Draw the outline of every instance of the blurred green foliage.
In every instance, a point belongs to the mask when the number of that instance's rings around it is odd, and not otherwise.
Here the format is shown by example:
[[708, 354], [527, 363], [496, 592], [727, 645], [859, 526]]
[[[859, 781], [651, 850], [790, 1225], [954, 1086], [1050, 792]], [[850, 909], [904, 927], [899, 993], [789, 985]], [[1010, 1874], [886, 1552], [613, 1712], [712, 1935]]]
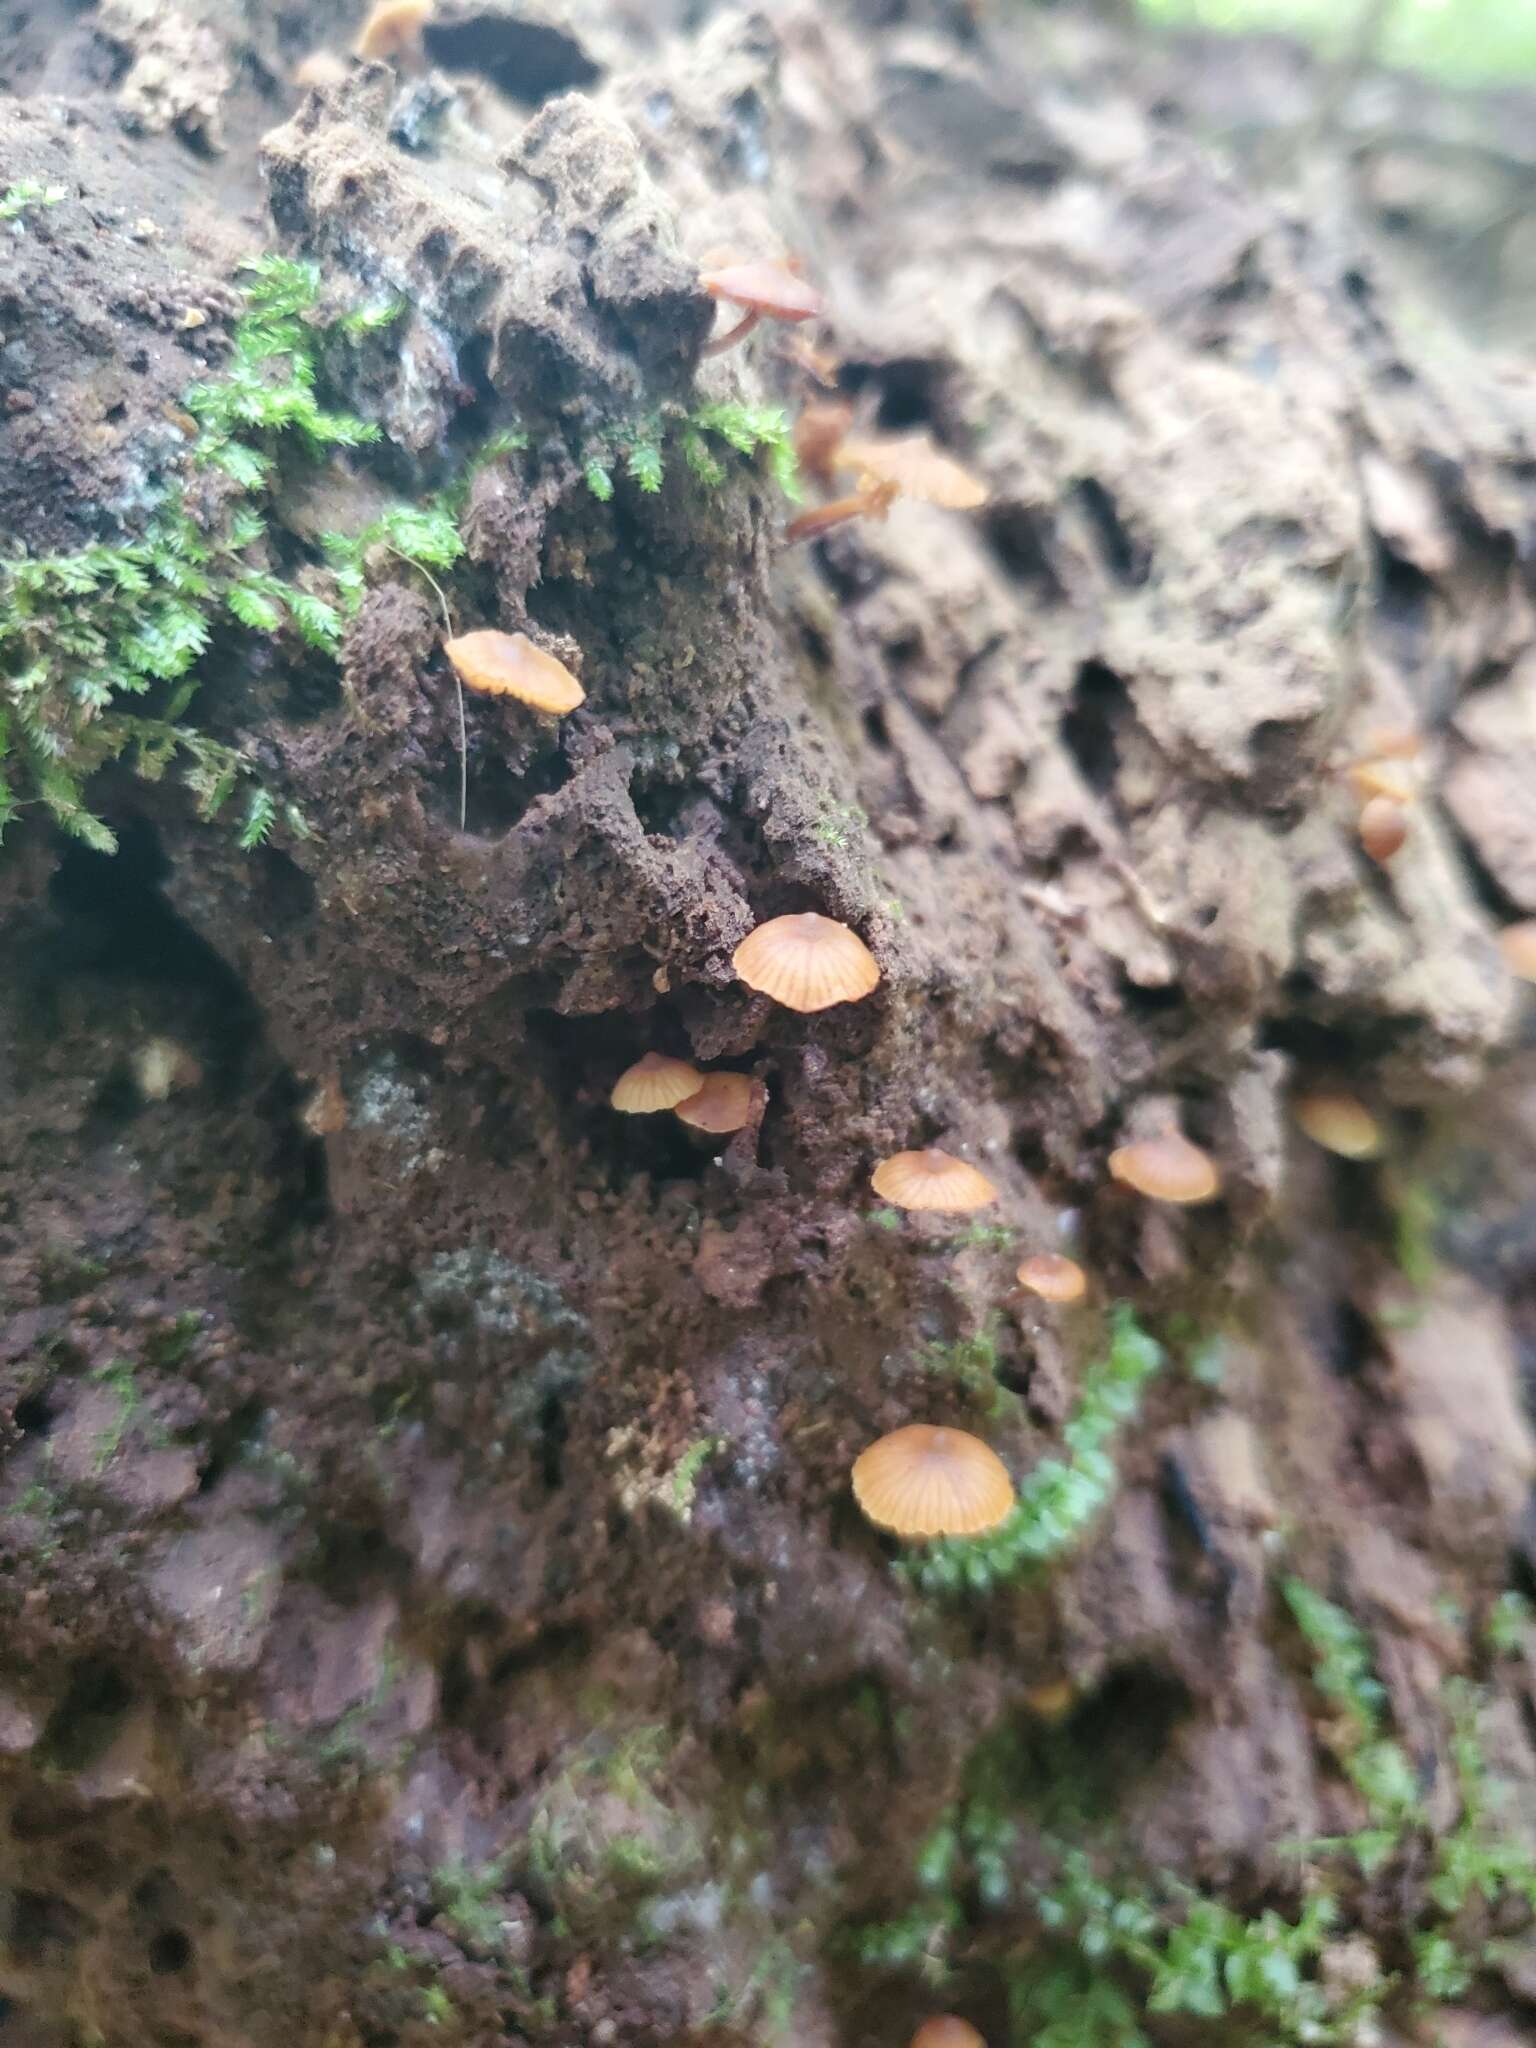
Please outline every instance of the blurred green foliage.
[[[1491, 84], [1536, 77], [1536, 0], [1389, 0], [1376, 42], [1375, 56], [1380, 63], [1416, 69], [1450, 82]], [[1139, 0], [1145, 16], [1163, 25], [1245, 32], [1278, 30], [1301, 34], [1330, 56], [1350, 51], [1365, 19], [1369, 0], [1189, 0]]]

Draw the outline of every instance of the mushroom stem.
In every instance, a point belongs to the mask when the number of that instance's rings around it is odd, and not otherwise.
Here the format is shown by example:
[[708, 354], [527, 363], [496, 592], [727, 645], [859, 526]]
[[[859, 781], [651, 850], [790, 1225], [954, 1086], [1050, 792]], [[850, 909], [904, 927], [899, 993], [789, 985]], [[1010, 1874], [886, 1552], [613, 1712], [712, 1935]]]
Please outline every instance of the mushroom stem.
[[742, 341], [757, 327], [762, 317], [760, 309], [752, 308], [747, 311], [735, 325], [706, 345], [701, 352], [703, 357], [711, 357], [723, 353]]
[[784, 540], [790, 544], [817, 536], [861, 516], [883, 519], [898, 493], [896, 485], [864, 478], [857, 491], [845, 497], [796, 515], [784, 529]]
[[[462, 680], [455, 669], [454, 676], [457, 699], [459, 731], [460, 831], [465, 831], [467, 820], [467, 724]], [[419, 571], [437, 595], [447, 637], [453, 639], [453, 624], [446, 596], [440, 584], [422, 564], [386, 543], [386, 551]]]

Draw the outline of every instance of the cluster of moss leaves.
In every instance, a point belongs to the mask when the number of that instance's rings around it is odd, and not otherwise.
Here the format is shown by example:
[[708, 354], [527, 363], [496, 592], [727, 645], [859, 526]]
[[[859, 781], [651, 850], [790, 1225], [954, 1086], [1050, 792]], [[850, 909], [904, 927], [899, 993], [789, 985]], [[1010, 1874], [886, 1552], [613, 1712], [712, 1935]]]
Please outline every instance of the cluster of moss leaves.
[[1114, 1494], [1119, 1479], [1111, 1448], [1120, 1431], [1137, 1413], [1145, 1384], [1164, 1364], [1164, 1348], [1144, 1330], [1129, 1307], [1120, 1304], [1111, 1312], [1109, 1349], [1086, 1372], [1076, 1408], [1062, 1433], [1065, 1456], [1041, 1459], [1022, 1483], [1014, 1510], [997, 1529], [981, 1537], [940, 1540], [898, 1562], [896, 1569], [923, 1591], [943, 1598], [983, 1595], [1027, 1569], [1042, 1569], [1077, 1543]]
[[797, 503], [801, 496], [791, 423], [782, 408], [729, 401], [705, 403], [690, 412], [658, 413], [613, 429], [602, 441], [591, 444], [582, 459], [586, 486], [601, 503], [614, 496], [614, 472], [621, 468], [642, 493], [654, 494], [662, 490], [669, 442], [678, 446], [689, 471], [704, 485], [714, 489], [726, 483], [729, 472], [714, 444], [719, 443], [750, 459], [765, 456], [771, 473], [786, 497]]
[[[986, 1736], [969, 1763], [960, 1799], [924, 1841], [915, 1865], [916, 1900], [903, 1915], [858, 1931], [855, 1952], [869, 1966], [916, 1972], [935, 1985], [951, 1974], [962, 1934], [1009, 1908], [1027, 1910], [1037, 1929], [1000, 1955], [1015, 2040], [1035, 2048], [1152, 2048], [1144, 2020], [1165, 2014], [1227, 2030], [1238, 2024], [1278, 2048], [1321, 2048], [1363, 2040], [1388, 1998], [1421, 2010], [1466, 1994], [1479, 1968], [1498, 1958], [1488, 1927], [1536, 1914], [1536, 1862], [1526, 1841], [1500, 1817], [1505, 1793], [1488, 1768], [1477, 1726], [1487, 1695], [1463, 1678], [1451, 1681], [1445, 1697], [1460, 1799], [1458, 1819], [1443, 1835], [1429, 1829], [1416, 1775], [1386, 1725], [1386, 1694], [1374, 1672], [1369, 1640], [1346, 1612], [1297, 1579], [1282, 1583], [1285, 1603], [1312, 1652], [1314, 1685], [1329, 1705], [1328, 1736], [1361, 1800], [1365, 1824], [1348, 1837], [1291, 1845], [1304, 1862], [1303, 1903], [1289, 1916], [1271, 1907], [1247, 1917], [1166, 1873], [1141, 1881], [1113, 1881], [1084, 1847], [1035, 1837], [1029, 1861], [1053, 1866], [1044, 1882], [1021, 1875], [1019, 1744], [1009, 1724]], [[1396, 1954], [1360, 1981], [1330, 1980], [1323, 1961], [1349, 1926], [1350, 1866], [1366, 1877], [1395, 1858], [1422, 1874], [1421, 1907]], [[1487, 1636], [1496, 1653], [1523, 1645], [1531, 1620], [1524, 1603], [1508, 1595], [1494, 1609]]]
[[126, 756], [139, 776], [155, 781], [175, 763], [205, 819], [219, 815], [240, 784], [247, 788], [239, 826], [242, 845], [258, 845], [272, 829], [278, 808], [241, 750], [211, 738], [184, 720], [199, 683], [196, 665], [219, 629], [231, 625], [265, 633], [290, 631], [309, 646], [335, 651], [342, 615], [327, 599], [280, 579], [269, 566], [264, 507], [280, 457], [289, 450], [316, 458], [375, 439], [377, 430], [349, 414], [325, 409], [316, 393], [320, 332], [308, 317], [320, 292], [314, 266], [269, 256], [247, 266], [245, 303], [226, 370], [186, 392], [185, 405], [200, 428], [183, 484], [167, 492], [139, 540], [44, 557], [21, 556], [0, 564], [0, 829], [24, 804], [38, 803], [62, 829], [99, 851], [113, 851], [115, 837], [86, 801], [86, 782], [106, 763]]

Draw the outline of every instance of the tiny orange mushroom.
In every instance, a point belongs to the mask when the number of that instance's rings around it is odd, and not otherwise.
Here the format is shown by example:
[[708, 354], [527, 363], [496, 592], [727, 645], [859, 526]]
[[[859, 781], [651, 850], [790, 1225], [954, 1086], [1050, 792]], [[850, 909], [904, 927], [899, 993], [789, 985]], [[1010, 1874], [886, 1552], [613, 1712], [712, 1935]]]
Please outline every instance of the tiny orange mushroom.
[[1360, 813], [1358, 831], [1361, 845], [1370, 858], [1380, 864], [1386, 864], [1399, 852], [1407, 839], [1409, 826], [1408, 814], [1400, 803], [1385, 795], [1376, 795], [1366, 802]]
[[866, 944], [849, 926], [813, 911], [776, 917], [758, 925], [734, 951], [732, 963], [737, 976], [750, 988], [801, 1014], [813, 1014], [841, 1003], [861, 1000], [872, 992], [881, 979], [879, 966]]
[[354, 54], [363, 60], [382, 61], [413, 55], [419, 46], [423, 30], [433, 14], [432, 0], [380, 0], [365, 21], [354, 46]]
[[1334, 1090], [1312, 1090], [1295, 1097], [1292, 1109], [1300, 1129], [1319, 1146], [1339, 1156], [1353, 1160], [1370, 1160], [1379, 1157], [1385, 1140], [1379, 1121], [1361, 1101], [1346, 1092]]
[[794, 450], [801, 470], [829, 485], [834, 475], [837, 456], [853, 418], [853, 407], [847, 401], [817, 401], [804, 406], [796, 419], [793, 434]]
[[319, 48], [308, 53], [295, 67], [291, 75], [294, 86], [303, 89], [331, 89], [343, 84], [350, 74], [350, 68], [345, 58], [331, 49]]
[[909, 2048], [986, 2048], [985, 2038], [972, 2024], [955, 2015], [944, 2014], [931, 2017], [920, 2025], [912, 2037]]
[[1511, 974], [1522, 980], [1536, 982], [1536, 918], [1520, 921], [1503, 928], [1498, 935], [1498, 944], [1506, 966]]
[[852, 1467], [852, 1487], [859, 1506], [869, 1520], [899, 1536], [916, 1539], [975, 1535], [997, 1527], [1016, 1503], [1013, 1483], [1001, 1459], [983, 1441], [959, 1429], [916, 1424], [900, 1428], [865, 1448]]
[[824, 298], [784, 263], [760, 260], [702, 272], [699, 283], [708, 296], [743, 308], [742, 317], [735, 325], [704, 347], [705, 356], [722, 353], [746, 338], [765, 317], [782, 322], [796, 323], [822, 316], [825, 306]]
[[699, 1091], [705, 1077], [687, 1062], [652, 1051], [645, 1054], [619, 1077], [610, 1095], [611, 1106], [624, 1114], [650, 1114], [673, 1109]]
[[894, 486], [901, 495], [954, 510], [971, 510], [985, 504], [989, 494], [986, 485], [938, 447], [926, 432], [907, 435], [843, 440], [837, 459], [837, 466]]
[[464, 686], [481, 694], [510, 696], [536, 710], [561, 716], [576, 709], [586, 699], [584, 689], [560, 660], [535, 645], [523, 632], [506, 633], [495, 629], [481, 629], [446, 641], [443, 648]]
[[1056, 1304], [1068, 1304], [1081, 1300], [1087, 1291], [1087, 1275], [1077, 1262], [1061, 1254], [1047, 1252], [1034, 1254], [1024, 1259], [1017, 1269], [1018, 1283], [1048, 1302]]
[[1120, 1146], [1109, 1155], [1109, 1169], [1112, 1177], [1151, 1199], [1185, 1205], [1203, 1204], [1215, 1198], [1220, 1191], [1220, 1177], [1215, 1162], [1204, 1151], [1176, 1132]]
[[675, 1113], [682, 1122], [707, 1133], [721, 1135], [736, 1131], [751, 1122], [757, 1101], [759, 1085], [749, 1076], [732, 1072], [717, 1072], [705, 1076], [696, 1091], [674, 1105]]
[[784, 539], [788, 543], [814, 538], [862, 516], [882, 522], [900, 493], [899, 485], [865, 475], [853, 493], [801, 513], [788, 522], [784, 530]]
[[1420, 794], [1420, 779], [1414, 767], [1404, 760], [1381, 757], [1365, 759], [1352, 764], [1347, 772], [1350, 782], [1362, 800], [1385, 798], [1398, 805], [1411, 805]]
[[899, 1153], [879, 1162], [871, 1177], [871, 1186], [881, 1198], [904, 1210], [961, 1213], [987, 1206], [999, 1199], [997, 1187], [975, 1167], [941, 1149], [933, 1147]]

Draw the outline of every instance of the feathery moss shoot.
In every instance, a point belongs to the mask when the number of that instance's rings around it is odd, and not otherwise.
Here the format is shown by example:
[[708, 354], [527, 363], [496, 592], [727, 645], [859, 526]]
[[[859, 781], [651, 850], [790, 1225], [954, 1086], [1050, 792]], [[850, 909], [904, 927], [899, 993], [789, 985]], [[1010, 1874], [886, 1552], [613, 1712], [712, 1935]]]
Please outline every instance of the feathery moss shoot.
[[1017, 1506], [997, 1530], [979, 1538], [939, 1540], [915, 1558], [899, 1560], [894, 1568], [924, 1592], [945, 1598], [984, 1594], [1027, 1568], [1040, 1568], [1075, 1545], [1114, 1495], [1117, 1473], [1110, 1447], [1123, 1426], [1138, 1413], [1143, 1387], [1164, 1362], [1164, 1349], [1142, 1329], [1129, 1307], [1120, 1304], [1112, 1313], [1108, 1355], [1088, 1368], [1076, 1411], [1063, 1431], [1066, 1457], [1044, 1458], [1021, 1482]]
[[225, 618], [262, 633], [291, 632], [301, 643], [334, 652], [343, 624], [336, 605], [281, 580], [268, 568], [261, 500], [283, 448], [319, 457], [378, 438], [376, 428], [347, 414], [325, 410], [316, 394], [319, 333], [305, 318], [319, 295], [316, 267], [267, 256], [246, 267], [245, 303], [226, 370], [187, 392], [185, 406], [201, 430], [190, 456], [188, 487], [168, 490], [140, 540], [47, 557], [19, 557], [0, 564], [0, 829], [26, 805], [39, 805], [62, 830], [102, 853], [115, 850], [115, 836], [86, 802], [85, 785], [98, 769], [124, 756], [143, 779], [158, 780], [175, 762], [204, 819], [220, 814], [240, 783], [248, 785], [239, 836], [247, 848], [262, 843], [279, 816], [276, 801], [258, 786], [246, 754], [182, 723], [198, 685], [196, 662]]

